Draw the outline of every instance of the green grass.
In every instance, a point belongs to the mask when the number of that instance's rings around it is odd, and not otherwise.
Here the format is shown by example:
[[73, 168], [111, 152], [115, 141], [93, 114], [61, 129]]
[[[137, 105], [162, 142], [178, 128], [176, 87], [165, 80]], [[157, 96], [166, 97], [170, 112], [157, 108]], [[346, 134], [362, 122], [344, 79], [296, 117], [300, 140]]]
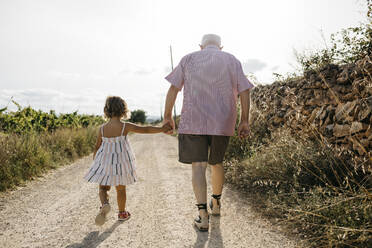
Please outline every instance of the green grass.
[[32, 132], [21, 135], [17, 134], [0, 134], [0, 191], [11, 189], [25, 182], [41, 175], [46, 171], [75, 160], [92, 152], [95, 143], [97, 131], [95, 127], [87, 127], [89, 128], [71, 129], [59, 129], [52, 133], [48, 132], [38, 133]]

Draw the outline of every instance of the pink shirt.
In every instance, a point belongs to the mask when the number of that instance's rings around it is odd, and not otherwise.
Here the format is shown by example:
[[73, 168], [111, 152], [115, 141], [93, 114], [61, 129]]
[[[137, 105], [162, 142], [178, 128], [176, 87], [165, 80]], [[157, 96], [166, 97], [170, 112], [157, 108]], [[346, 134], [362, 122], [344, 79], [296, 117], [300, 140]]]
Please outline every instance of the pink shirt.
[[179, 64], [166, 78], [169, 82], [180, 90], [184, 87], [184, 93], [183, 104], [179, 126], [179, 133], [186, 134], [213, 135], [233, 136], [235, 125], [237, 115], [236, 111], [237, 95], [241, 92], [254, 87], [249, 81], [243, 72], [241, 64], [233, 55], [221, 51], [217, 46], [209, 45], [205, 49], [187, 55], [182, 58]]

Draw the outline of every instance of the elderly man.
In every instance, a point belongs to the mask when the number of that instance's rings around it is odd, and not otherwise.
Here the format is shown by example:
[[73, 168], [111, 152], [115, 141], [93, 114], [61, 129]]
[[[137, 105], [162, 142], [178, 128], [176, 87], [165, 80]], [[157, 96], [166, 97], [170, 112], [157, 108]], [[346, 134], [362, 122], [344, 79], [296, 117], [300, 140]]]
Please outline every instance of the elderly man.
[[221, 40], [219, 36], [212, 34], [203, 35], [200, 47], [201, 51], [194, 52], [183, 57], [178, 65], [166, 78], [171, 84], [167, 94], [164, 117], [164, 121], [175, 127], [172, 117], [172, 109], [179, 91], [184, 87], [184, 95], [183, 104], [179, 126], [179, 161], [183, 163], [192, 164], [192, 183], [200, 216], [193, 222], [200, 231], [209, 231], [209, 216], [207, 208], [207, 189], [206, 172], [207, 164], [211, 165], [212, 198], [210, 204], [212, 215], [219, 216], [221, 205], [220, 201], [224, 180], [223, 158], [229, 142], [229, 137], [233, 135], [237, 116], [236, 109], [237, 98], [239, 93], [241, 101], [241, 118], [238, 130], [239, 137], [248, 137], [249, 130], [250, 89], [254, 87], [244, 75], [241, 64], [233, 55], [221, 51]]

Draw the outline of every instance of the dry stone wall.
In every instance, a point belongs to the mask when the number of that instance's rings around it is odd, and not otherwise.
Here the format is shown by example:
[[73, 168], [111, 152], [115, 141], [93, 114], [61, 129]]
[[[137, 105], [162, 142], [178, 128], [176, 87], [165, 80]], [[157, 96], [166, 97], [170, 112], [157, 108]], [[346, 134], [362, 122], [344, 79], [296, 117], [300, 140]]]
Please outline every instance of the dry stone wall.
[[282, 82], [276, 82], [270, 85], [256, 87], [252, 92], [252, 121], [260, 115], [268, 121], [270, 130], [274, 130], [280, 127], [289, 128], [295, 133], [306, 138], [319, 138], [326, 144], [331, 146], [338, 154], [350, 158], [355, 167], [371, 170], [372, 158], [372, 129], [371, 125], [372, 121], [372, 56], [368, 56], [354, 64], [342, 65], [329, 65], [318, 71], [310, 71], [305, 73], [303, 77]]

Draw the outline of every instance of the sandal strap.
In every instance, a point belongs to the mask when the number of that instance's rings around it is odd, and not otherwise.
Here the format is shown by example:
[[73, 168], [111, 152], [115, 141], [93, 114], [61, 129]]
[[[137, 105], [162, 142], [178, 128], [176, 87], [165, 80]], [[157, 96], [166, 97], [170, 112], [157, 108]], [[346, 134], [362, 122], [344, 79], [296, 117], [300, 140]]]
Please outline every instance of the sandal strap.
[[217, 195], [213, 194], [211, 195], [214, 199], [219, 200], [221, 199], [221, 194]]
[[[218, 207], [219, 205], [220, 207], [220, 204], [221, 194], [217, 195], [213, 194], [212, 195], [211, 194], [212, 198], [216, 199]], [[212, 200], [210, 206], [213, 210], [213, 205]]]
[[124, 216], [125, 217], [130, 216], [130, 213], [127, 211], [121, 211], [117, 214], [120, 216]]
[[198, 208], [198, 210], [202, 210], [205, 209], [206, 211], [207, 207], [207, 204], [206, 203], [204, 204], [196, 204], [196, 205]]

